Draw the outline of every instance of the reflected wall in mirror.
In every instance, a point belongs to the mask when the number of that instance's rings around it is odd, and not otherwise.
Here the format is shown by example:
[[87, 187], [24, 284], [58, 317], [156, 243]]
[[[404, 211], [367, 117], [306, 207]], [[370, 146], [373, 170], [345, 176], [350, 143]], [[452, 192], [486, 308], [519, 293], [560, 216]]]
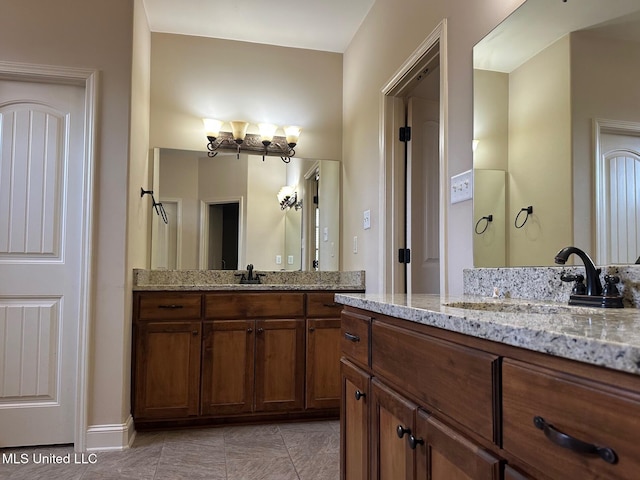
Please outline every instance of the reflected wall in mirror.
[[[212, 159], [203, 152], [155, 148], [154, 153], [154, 192], [168, 210], [169, 222], [167, 226], [154, 217], [152, 227], [151, 268], [244, 270], [250, 262], [257, 271], [290, 270], [339, 270], [339, 251], [316, 247], [316, 231], [326, 229], [326, 240], [320, 237], [320, 244], [337, 245], [339, 240], [339, 219], [340, 171], [339, 162], [328, 160], [313, 160], [294, 158], [287, 165], [278, 157], [265, 157], [250, 155], [219, 155]], [[285, 184], [296, 187], [299, 203], [298, 207], [282, 209], [276, 195]], [[326, 202], [318, 193], [326, 194]]]
[[[489, 186], [480, 170], [501, 170], [505, 172], [505, 209], [496, 211], [487, 232], [501, 220], [505, 226], [504, 242], [493, 242], [493, 249], [504, 245], [504, 253], [485, 248], [488, 236], [474, 235], [474, 266], [552, 266], [555, 253], [564, 246], [575, 245], [590, 253], [597, 263], [633, 263], [640, 252], [640, 215], [640, 197], [631, 193], [640, 190], [640, 168], [640, 94], [636, 80], [640, 75], [640, 2], [636, 0], [584, 0], [566, 3], [559, 0], [528, 0], [474, 48], [474, 170], [474, 225], [484, 214], [484, 206], [478, 205]], [[514, 221], [519, 210], [533, 205], [533, 213], [523, 228], [515, 228]], [[613, 141], [606, 140], [605, 135], [613, 135]]]

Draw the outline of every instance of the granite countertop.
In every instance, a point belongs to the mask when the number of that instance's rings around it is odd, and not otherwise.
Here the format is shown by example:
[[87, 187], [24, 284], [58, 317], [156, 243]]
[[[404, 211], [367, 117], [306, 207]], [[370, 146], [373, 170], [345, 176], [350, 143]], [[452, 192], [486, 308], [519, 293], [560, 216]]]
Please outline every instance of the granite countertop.
[[134, 269], [133, 276], [133, 291], [290, 291], [305, 291], [316, 290], [339, 291], [365, 291], [364, 271], [331, 271], [313, 272], [291, 271], [253, 271], [262, 275], [260, 284], [240, 284], [240, 276], [248, 273], [244, 271], [217, 270], [152, 270]]
[[[570, 307], [566, 303], [485, 297], [471, 295], [449, 296], [415, 294], [411, 295], [395, 294], [350, 294], [338, 293], [335, 298], [338, 303], [439, 328], [501, 343], [634, 374], [640, 375], [640, 310], [633, 308], [609, 309]], [[487, 311], [446, 305], [460, 302], [485, 304]], [[492, 308], [504, 311], [487, 310]]]

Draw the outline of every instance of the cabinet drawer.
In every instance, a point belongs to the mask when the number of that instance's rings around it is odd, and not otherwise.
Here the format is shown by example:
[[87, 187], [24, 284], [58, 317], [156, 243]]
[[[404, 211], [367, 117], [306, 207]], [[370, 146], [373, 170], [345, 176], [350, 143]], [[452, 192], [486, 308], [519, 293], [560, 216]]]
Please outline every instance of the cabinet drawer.
[[304, 315], [304, 293], [239, 293], [207, 294], [205, 298], [205, 315], [207, 319], [219, 318], [228, 319], [259, 318], [283, 318], [300, 317]]
[[371, 331], [372, 338], [371, 347], [372, 367], [376, 375], [380, 375], [421, 401], [429, 410], [441, 412], [490, 441], [499, 442], [499, 424], [497, 416], [497, 396], [499, 369], [499, 358], [495, 355], [434, 338], [379, 321], [374, 320]]
[[335, 294], [332, 292], [324, 292], [320, 293], [307, 293], [307, 316], [310, 317], [319, 318], [323, 317], [326, 318], [331, 317], [336, 318], [340, 317], [342, 306], [336, 303], [334, 299]]
[[[640, 396], [626, 391], [567, 374], [523, 364], [514, 360], [505, 360], [503, 366], [503, 447], [536, 469], [554, 478], [579, 478], [636, 479], [640, 470]], [[578, 453], [574, 451], [578, 440], [589, 445], [610, 449], [615, 457], [615, 463], [609, 463], [595, 453]], [[553, 441], [565, 443], [564, 449]], [[540, 419], [546, 423], [546, 429]]]
[[138, 300], [138, 318], [142, 320], [186, 319], [199, 319], [201, 315], [201, 294], [167, 293], [152, 293], [139, 295]]
[[341, 349], [343, 354], [351, 360], [363, 366], [370, 367], [370, 332], [371, 318], [367, 316], [357, 314], [350, 312], [343, 311], [341, 315]]

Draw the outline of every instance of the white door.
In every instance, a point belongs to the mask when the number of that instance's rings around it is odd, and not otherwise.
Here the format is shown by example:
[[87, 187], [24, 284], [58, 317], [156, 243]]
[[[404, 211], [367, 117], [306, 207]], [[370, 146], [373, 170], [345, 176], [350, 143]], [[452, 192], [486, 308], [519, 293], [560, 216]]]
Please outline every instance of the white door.
[[638, 135], [608, 133], [602, 134], [600, 146], [601, 156], [602, 185], [597, 188], [603, 188], [603, 214], [597, 229], [600, 235], [604, 257], [597, 260], [602, 263], [622, 264], [635, 263], [640, 255], [640, 131]]
[[0, 80], [0, 447], [74, 442], [80, 291], [84, 170], [84, 88], [76, 86]]
[[407, 275], [407, 293], [439, 293], [440, 270], [439, 249], [439, 103], [416, 97], [409, 97], [406, 122], [411, 128], [411, 140], [408, 144], [407, 216], [408, 228], [408, 246], [411, 252], [411, 258]]

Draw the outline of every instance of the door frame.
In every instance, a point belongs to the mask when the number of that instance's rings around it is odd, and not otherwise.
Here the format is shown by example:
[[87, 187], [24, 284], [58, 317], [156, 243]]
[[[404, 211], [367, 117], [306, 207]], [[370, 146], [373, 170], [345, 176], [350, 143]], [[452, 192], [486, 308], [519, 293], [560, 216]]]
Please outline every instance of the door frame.
[[640, 123], [634, 122], [596, 118], [593, 120], [594, 164], [595, 178], [593, 186], [595, 193], [595, 221], [591, 229], [594, 242], [595, 240], [596, 263], [605, 263], [607, 248], [607, 236], [604, 228], [599, 227], [607, 221], [606, 197], [606, 172], [604, 163], [602, 159], [601, 145], [602, 141], [601, 136], [604, 134], [616, 134], [640, 136]]
[[200, 200], [200, 229], [198, 241], [199, 247], [199, 253], [198, 264], [200, 270], [208, 270], [209, 214], [209, 206], [213, 205], [233, 203], [238, 203], [238, 268], [244, 264], [244, 201], [243, 196], [235, 196], [231, 197], [216, 197]]
[[0, 61], [0, 80], [33, 81], [40, 83], [74, 85], [84, 88], [84, 144], [83, 167], [86, 174], [84, 175], [81, 230], [79, 313], [77, 339], [78, 350], [77, 357], [77, 367], [74, 442], [75, 451], [86, 451], [86, 444], [88, 429], [88, 409], [89, 387], [88, 378], [91, 329], [89, 319], [93, 304], [91, 296], [93, 289], [93, 271], [91, 259], [91, 247], [94, 236], [93, 218], [95, 166], [96, 162], [96, 133], [99, 128], [97, 111], [99, 92], [99, 70], [47, 65], [30, 64]]
[[401, 246], [398, 234], [402, 227], [403, 217], [403, 189], [404, 147], [397, 137], [397, 120], [405, 106], [400, 99], [401, 93], [420, 72], [425, 61], [432, 57], [433, 48], [437, 46], [440, 65], [439, 172], [439, 199], [440, 203], [439, 232], [440, 260], [440, 294], [448, 293], [448, 263], [447, 240], [448, 214], [447, 202], [448, 154], [448, 85], [447, 30], [447, 21], [445, 17], [422, 43], [408, 58], [382, 89], [380, 97], [380, 124], [379, 129], [381, 190], [379, 208], [381, 215], [380, 224], [386, 226], [380, 230], [380, 239], [379, 262], [381, 274], [378, 280], [378, 291], [400, 293], [404, 290], [401, 281], [403, 274], [396, 257], [396, 253]]

